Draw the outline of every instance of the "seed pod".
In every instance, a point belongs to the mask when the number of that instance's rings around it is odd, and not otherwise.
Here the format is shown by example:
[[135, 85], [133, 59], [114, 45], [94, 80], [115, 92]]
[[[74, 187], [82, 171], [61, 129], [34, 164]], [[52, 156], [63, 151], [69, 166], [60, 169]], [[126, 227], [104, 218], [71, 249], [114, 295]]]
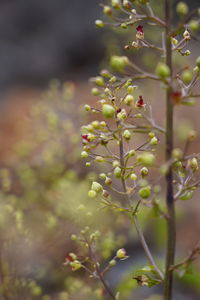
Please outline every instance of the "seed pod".
[[188, 70], [186, 70], [182, 73], [181, 78], [185, 84], [189, 84], [191, 82], [192, 78], [192, 73]]
[[125, 104], [130, 106], [134, 101], [134, 97], [131, 95], [129, 94], [125, 97], [124, 102]]

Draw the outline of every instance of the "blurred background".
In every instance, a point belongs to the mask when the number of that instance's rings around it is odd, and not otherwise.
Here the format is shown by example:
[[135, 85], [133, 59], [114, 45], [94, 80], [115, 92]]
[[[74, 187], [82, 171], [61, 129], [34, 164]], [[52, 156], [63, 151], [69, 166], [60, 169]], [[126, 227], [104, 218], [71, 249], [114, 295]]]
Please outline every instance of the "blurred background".
[[[99, 0], [1, 0], [0, 5], [0, 161], [0, 178], [1, 182], [0, 199], [0, 299], [7, 300], [39, 299], [43, 300], [94, 299], [106, 299], [100, 287], [82, 271], [74, 274], [63, 265], [67, 253], [77, 251], [76, 246], [70, 239], [71, 234], [78, 232], [86, 225], [102, 230], [102, 237], [99, 249], [102, 258], [106, 261], [110, 259], [117, 248], [126, 247], [131, 260], [120, 264], [108, 277], [112, 287], [118, 287], [124, 299], [159, 300], [161, 289], [137, 288], [131, 275], [132, 269], [146, 262], [133, 229], [124, 215], [117, 215], [113, 212], [99, 213], [96, 204], [86, 196], [91, 180], [96, 178], [94, 167], [86, 168], [80, 158], [81, 145], [80, 126], [88, 122], [82, 108], [83, 104], [95, 102], [90, 93], [89, 77], [96, 76], [101, 68], [106, 66], [111, 54], [124, 54], [123, 45], [132, 40], [132, 31], [123, 31], [99, 30], [95, 28], [94, 21], [103, 15]], [[178, 255], [183, 258], [198, 239], [200, 229], [198, 195], [189, 203], [181, 204], [178, 208]], [[176, 146], [183, 146], [185, 135], [191, 129], [199, 130], [199, 105], [192, 107], [178, 107], [175, 115]], [[147, 237], [161, 261], [163, 257], [165, 226], [163, 220], [154, 220], [150, 211], [145, 209], [140, 219]], [[192, 273], [177, 280], [176, 300], [200, 300], [200, 261], [197, 260]], [[153, 104], [154, 114], [159, 123], [163, 124], [164, 104], [161, 91], [151, 81], [144, 84], [139, 82], [140, 88]], [[152, 69], [156, 66], [156, 55], [144, 51], [142, 56], [137, 53], [132, 53], [132, 59], [137, 58], [144, 67]], [[193, 55], [187, 59], [188, 66], [194, 65], [194, 58], [199, 55], [199, 41], [195, 40], [189, 47]], [[190, 151], [198, 152], [200, 139], [199, 134]], [[199, 0], [187, 0], [190, 10], [198, 6]], [[153, 1], [157, 10], [162, 11], [162, 1]], [[154, 41], [158, 39], [159, 35], [153, 35]], [[180, 65], [183, 60], [176, 58]], [[152, 31], [148, 31], [150, 39]]]

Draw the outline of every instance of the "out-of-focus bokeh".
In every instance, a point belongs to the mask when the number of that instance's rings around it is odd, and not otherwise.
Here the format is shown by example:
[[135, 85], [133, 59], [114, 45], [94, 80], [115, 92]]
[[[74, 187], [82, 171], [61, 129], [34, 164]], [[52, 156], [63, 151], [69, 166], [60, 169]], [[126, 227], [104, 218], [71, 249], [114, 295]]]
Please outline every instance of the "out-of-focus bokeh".
[[[95, 167], [87, 168], [80, 159], [81, 144], [80, 127], [87, 122], [87, 117], [82, 108], [84, 103], [94, 103], [94, 98], [90, 93], [89, 77], [97, 74], [101, 66], [105, 66], [111, 53], [124, 53], [123, 46], [125, 41], [131, 41], [132, 33], [119, 30], [119, 34], [106, 30], [96, 30], [93, 21], [101, 15], [100, 0], [5, 0], [0, 2], [0, 159], [0, 179], [1, 183], [0, 200], [0, 299], [5, 300], [39, 299], [50, 300], [104, 299], [101, 288], [83, 271], [74, 274], [63, 264], [67, 253], [76, 251], [76, 245], [70, 239], [71, 234], [78, 232], [86, 225], [102, 232], [101, 244], [98, 249], [105, 262], [110, 259], [117, 248], [126, 247], [130, 258], [107, 275], [112, 287], [118, 287], [124, 299], [159, 300], [160, 289], [137, 288], [131, 275], [134, 268], [146, 263], [134, 230], [125, 216], [107, 211], [99, 211], [96, 203], [87, 198], [88, 186], [95, 177]], [[200, 229], [198, 195], [191, 202], [180, 205], [178, 211], [178, 254], [181, 258], [188, 252], [198, 239]], [[151, 210], [145, 209], [140, 219], [146, 236], [161, 261], [163, 257], [165, 227], [163, 220], [154, 220]], [[176, 146], [183, 146], [185, 133], [192, 128], [198, 130], [200, 104], [193, 107], [177, 107], [175, 116]], [[198, 300], [200, 296], [200, 263], [197, 259], [193, 273], [177, 280], [176, 300]], [[163, 117], [165, 106], [162, 91], [157, 89], [150, 81], [145, 84], [137, 82], [143, 93], [153, 105], [155, 116], [160, 124], [164, 123]], [[154, 68], [156, 61], [154, 54], [144, 52], [141, 58], [137, 53], [130, 54], [140, 59], [140, 63], [149, 68]], [[192, 54], [187, 61], [188, 67], [199, 53], [199, 41], [194, 41], [190, 47]], [[200, 134], [190, 150], [199, 152]], [[198, 6], [198, 0], [186, 1], [191, 9]], [[153, 1], [159, 11], [162, 1]], [[163, 150], [161, 146], [160, 152], [161, 158]]]

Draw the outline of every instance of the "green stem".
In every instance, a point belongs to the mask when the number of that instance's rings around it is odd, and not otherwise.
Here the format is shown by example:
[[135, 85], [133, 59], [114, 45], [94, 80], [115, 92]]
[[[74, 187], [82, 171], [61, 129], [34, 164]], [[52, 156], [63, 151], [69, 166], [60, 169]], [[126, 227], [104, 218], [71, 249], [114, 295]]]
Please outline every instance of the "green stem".
[[[166, 202], [169, 219], [168, 217], [167, 222], [167, 240], [166, 263], [165, 271], [164, 292], [164, 300], [172, 300], [173, 276], [173, 269], [170, 267], [174, 265], [176, 235], [175, 214], [175, 210], [173, 192], [173, 178], [172, 165], [170, 165], [168, 174], [166, 176]], [[167, 120], [166, 121], [166, 161], [170, 160], [172, 156], [173, 144], [173, 104], [171, 98], [171, 87], [169, 86], [166, 93], [166, 110], [167, 108], [166, 116]], [[172, 80], [172, 51], [170, 35], [171, 25], [171, 0], [165, 0], [165, 11], [166, 33], [165, 37], [166, 55], [166, 63], [170, 69], [171, 77], [170, 84]]]

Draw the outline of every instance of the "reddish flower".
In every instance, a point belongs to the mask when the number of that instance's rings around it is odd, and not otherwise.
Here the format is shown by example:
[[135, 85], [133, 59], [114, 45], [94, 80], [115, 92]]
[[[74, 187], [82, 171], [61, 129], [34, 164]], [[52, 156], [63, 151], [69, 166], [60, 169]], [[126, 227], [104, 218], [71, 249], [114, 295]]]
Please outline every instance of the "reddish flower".
[[139, 100], [136, 102], [136, 106], [139, 108], [145, 107], [146, 104], [145, 103], [142, 96], [139, 96]]
[[83, 143], [85, 143], [89, 142], [89, 139], [88, 134], [82, 134], [81, 137], [82, 137]]
[[182, 99], [182, 95], [181, 91], [173, 91], [171, 94], [172, 100], [177, 104], [179, 104], [180, 103]]
[[144, 33], [143, 26], [142, 25], [138, 25], [136, 28], [137, 33], [139, 33], [143, 35]]

